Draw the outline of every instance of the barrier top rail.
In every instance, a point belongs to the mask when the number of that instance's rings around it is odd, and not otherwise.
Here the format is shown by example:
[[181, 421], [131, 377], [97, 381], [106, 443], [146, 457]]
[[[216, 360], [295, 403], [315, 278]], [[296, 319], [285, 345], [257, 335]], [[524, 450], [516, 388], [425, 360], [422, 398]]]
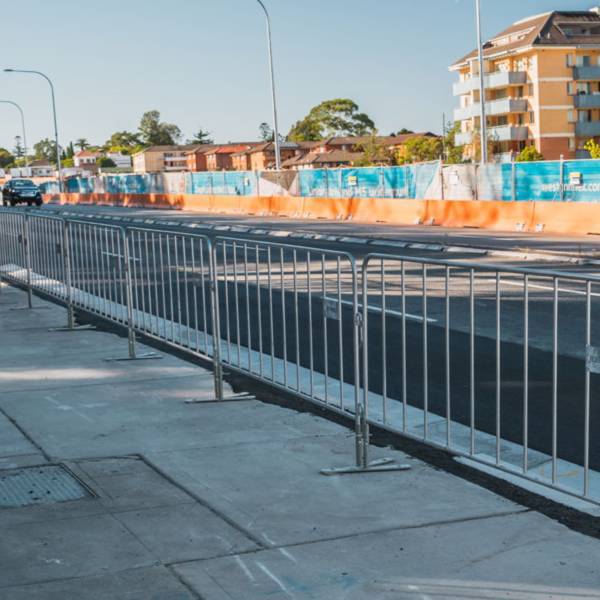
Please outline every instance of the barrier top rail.
[[567, 279], [575, 281], [600, 283], [600, 276], [585, 274], [580, 274], [568, 271], [558, 271], [550, 269], [530, 267], [529, 268], [517, 267], [500, 263], [480, 263], [472, 261], [467, 261], [448, 259], [425, 258], [421, 257], [398, 254], [378, 253], [369, 253], [364, 256], [362, 267], [363, 273], [372, 260], [387, 260], [411, 262], [428, 266], [435, 265], [446, 267], [455, 267], [467, 269], [487, 270], [498, 273], [517, 274], [537, 276], [544, 276], [562, 279]]

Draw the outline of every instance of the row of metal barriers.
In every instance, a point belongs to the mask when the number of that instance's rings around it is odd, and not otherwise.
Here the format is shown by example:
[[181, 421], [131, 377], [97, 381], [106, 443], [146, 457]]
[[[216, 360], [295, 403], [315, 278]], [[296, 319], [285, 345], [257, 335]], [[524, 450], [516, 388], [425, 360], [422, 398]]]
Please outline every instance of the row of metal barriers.
[[599, 336], [597, 313], [599, 279], [592, 274], [493, 264], [486, 260], [471, 261], [373, 253], [358, 256], [338, 250], [229, 236], [205, 235], [177, 228], [154, 228], [141, 222], [125, 226], [91, 220], [45, 215], [32, 211], [4, 210], [0, 212], [0, 278], [26, 288], [30, 308], [35, 292], [67, 306], [66, 331], [77, 331], [77, 313], [86, 313], [128, 329], [128, 359], [142, 358], [136, 347], [136, 335], [146, 336], [212, 363], [216, 398], [223, 401], [223, 370], [235, 371], [354, 419], [356, 438], [356, 465], [350, 471], [386, 468], [369, 460], [370, 424], [449, 450], [463, 460], [492, 467], [600, 504], [600, 404], [594, 401], [600, 391], [600, 353], [592, 343]]

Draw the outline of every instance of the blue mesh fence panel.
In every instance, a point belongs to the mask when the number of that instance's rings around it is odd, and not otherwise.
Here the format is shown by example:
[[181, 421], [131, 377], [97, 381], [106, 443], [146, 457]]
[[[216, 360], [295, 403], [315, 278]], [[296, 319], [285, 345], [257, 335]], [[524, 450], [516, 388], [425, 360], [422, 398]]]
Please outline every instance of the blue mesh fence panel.
[[435, 175], [439, 173], [440, 164], [437, 162], [415, 164], [409, 166], [409, 198], [422, 199], [426, 198], [428, 188], [433, 183]]
[[564, 190], [563, 196], [565, 201], [582, 202], [600, 202], [600, 161], [594, 160], [582, 160], [578, 161], [565, 161], [563, 178]]
[[401, 166], [397, 167], [391, 167], [383, 169], [383, 176], [384, 196], [394, 198], [409, 198], [409, 171], [410, 167], [406, 166]]
[[327, 196], [328, 177], [330, 173], [326, 170], [320, 170], [307, 169], [299, 171], [299, 187], [301, 196]]
[[544, 200], [551, 201], [560, 199], [560, 193], [559, 189], [560, 179], [560, 162], [535, 162], [527, 163], [515, 163], [516, 191], [516, 199], [521, 201]]
[[477, 171], [477, 181], [479, 198], [483, 200], [503, 200], [508, 201], [512, 200], [512, 165], [509, 163], [499, 163], [497, 164], [489, 164], [484, 166], [480, 166]]

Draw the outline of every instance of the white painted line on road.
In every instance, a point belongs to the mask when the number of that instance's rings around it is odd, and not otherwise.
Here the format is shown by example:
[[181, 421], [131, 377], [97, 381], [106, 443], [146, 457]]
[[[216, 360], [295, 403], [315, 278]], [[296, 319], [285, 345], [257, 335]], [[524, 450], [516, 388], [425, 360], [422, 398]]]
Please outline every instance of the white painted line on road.
[[[554, 291], [553, 286], [547, 286], [536, 284], [529, 283], [528, 287], [531, 289], [538, 289], [546, 291]], [[568, 293], [576, 295], [586, 296], [586, 292], [577, 290], [568, 289], [559, 287], [558, 290], [559, 292]], [[523, 283], [505, 280], [501, 279], [501, 284], [511, 285], [522, 288], [525, 287]], [[591, 293], [591, 296], [600, 297], [600, 293]], [[491, 279], [487, 280], [495, 284], [496, 279]]]
[[409, 244], [406, 242], [390, 241], [378, 239], [375, 239], [371, 241], [371, 245], [388, 246], [402, 248], [406, 248]]
[[[412, 321], [423, 322], [423, 317], [415, 314], [406, 313], [406, 319]], [[401, 311], [397, 311], [392, 309], [386, 308], [386, 315], [402, 318], [403, 314]], [[382, 308], [377, 306], [369, 305], [367, 311], [382, 314]], [[327, 296], [323, 298], [330, 303], [338, 303], [338, 298], [328, 297]], [[341, 300], [341, 305], [353, 306], [353, 302], [349, 300]], [[439, 320], [429, 317], [427, 319], [427, 323], [437, 323]], [[363, 305], [358, 302], [357, 308], [359, 310], [363, 310]], [[318, 296], [322, 298], [324, 296]]]

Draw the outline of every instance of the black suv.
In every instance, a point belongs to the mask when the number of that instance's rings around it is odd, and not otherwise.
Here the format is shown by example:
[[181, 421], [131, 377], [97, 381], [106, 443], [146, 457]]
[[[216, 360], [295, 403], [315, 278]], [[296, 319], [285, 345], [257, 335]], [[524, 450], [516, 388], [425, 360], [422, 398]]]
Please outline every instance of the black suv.
[[2, 201], [5, 206], [9, 205], [14, 206], [18, 203], [26, 203], [30, 206], [35, 203], [37, 207], [42, 205], [42, 194], [40, 188], [30, 180], [26, 179], [10, 179], [4, 186], [2, 190]]

